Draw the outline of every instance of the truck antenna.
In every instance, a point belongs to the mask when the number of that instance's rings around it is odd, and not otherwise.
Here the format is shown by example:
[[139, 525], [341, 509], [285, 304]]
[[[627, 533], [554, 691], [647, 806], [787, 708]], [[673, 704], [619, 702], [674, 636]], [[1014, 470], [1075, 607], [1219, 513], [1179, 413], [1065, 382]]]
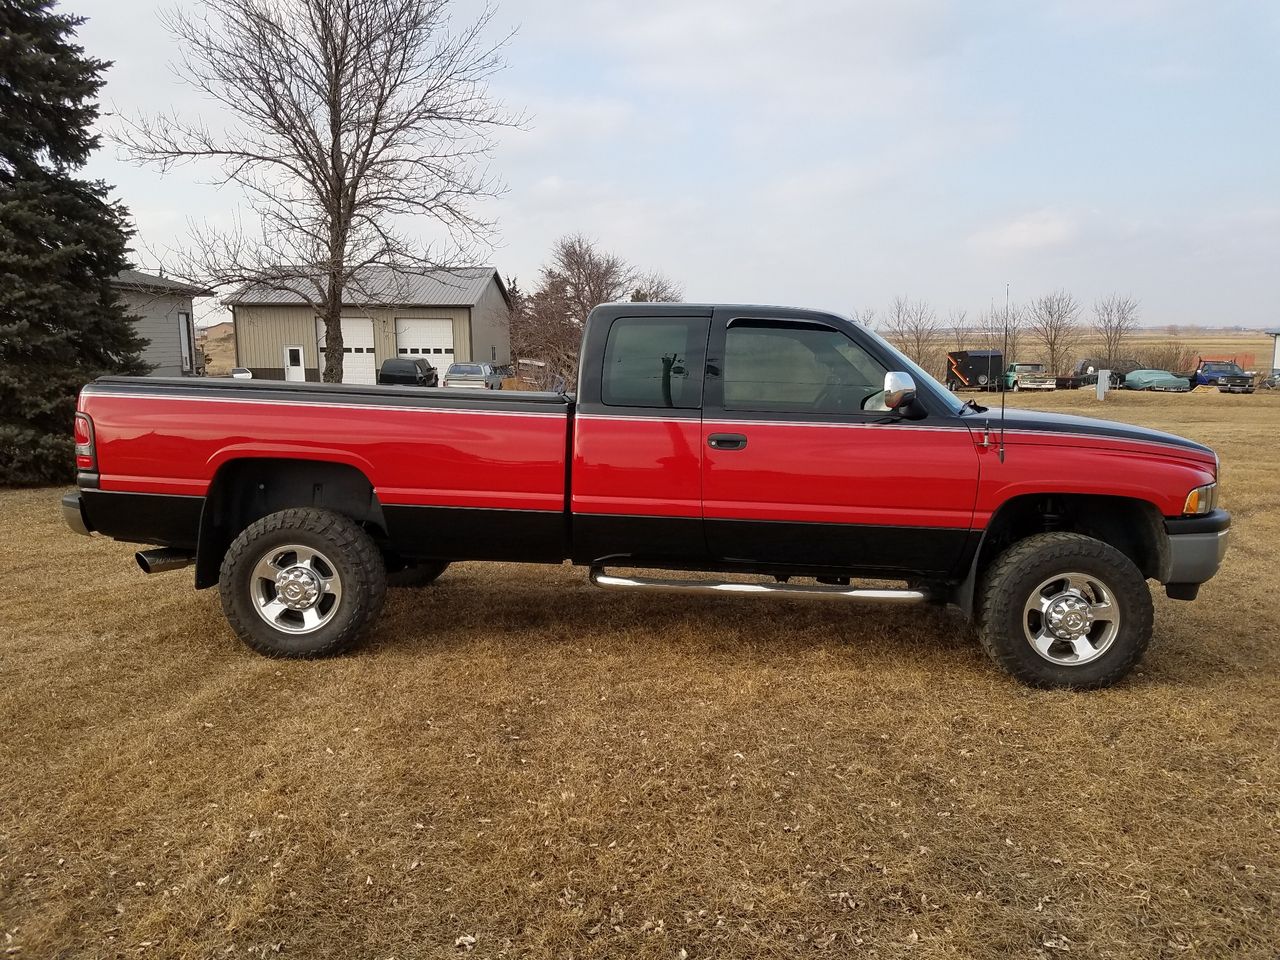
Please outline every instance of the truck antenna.
[[[1000, 434], [998, 450], [998, 457], [1001, 464], [1005, 463], [1005, 410], [1006, 400], [1005, 395], [1007, 391], [1002, 372], [1000, 387], [1001, 401], [1001, 411]], [[1007, 369], [1010, 362], [1009, 356], [1010, 294], [1010, 284], [1006, 281], [1006, 304], [1004, 320], [1003, 347], [1004, 364]]]

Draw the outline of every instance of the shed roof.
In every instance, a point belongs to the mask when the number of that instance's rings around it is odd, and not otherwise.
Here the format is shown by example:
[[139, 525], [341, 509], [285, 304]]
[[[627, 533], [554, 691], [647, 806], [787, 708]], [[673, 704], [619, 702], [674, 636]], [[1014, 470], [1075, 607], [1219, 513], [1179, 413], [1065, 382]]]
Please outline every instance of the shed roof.
[[194, 297], [214, 296], [214, 291], [206, 288], [170, 278], [133, 269], [127, 269], [116, 274], [111, 283], [118, 288], [157, 293], [182, 295]]
[[[510, 296], [497, 270], [490, 266], [428, 271], [398, 271], [387, 267], [371, 266], [358, 270], [344, 292], [344, 306], [473, 306], [479, 301], [490, 281], [496, 282], [505, 300], [510, 304]], [[308, 301], [295, 290], [287, 288], [288, 280], [282, 280], [279, 285], [264, 283], [247, 284], [228, 296], [224, 302], [229, 305], [303, 305]]]

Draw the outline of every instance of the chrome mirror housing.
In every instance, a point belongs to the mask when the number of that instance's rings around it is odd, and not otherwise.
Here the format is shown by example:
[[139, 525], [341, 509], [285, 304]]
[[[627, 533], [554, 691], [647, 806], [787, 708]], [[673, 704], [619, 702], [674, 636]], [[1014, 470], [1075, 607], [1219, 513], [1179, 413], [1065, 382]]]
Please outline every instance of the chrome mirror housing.
[[892, 410], [900, 409], [912, 401], [916, 395], [916, 385], [911, 375], [907, 373], [898, 371], [892, 371], [885, 374], [884, 383], [884, 404], [887, 409]]

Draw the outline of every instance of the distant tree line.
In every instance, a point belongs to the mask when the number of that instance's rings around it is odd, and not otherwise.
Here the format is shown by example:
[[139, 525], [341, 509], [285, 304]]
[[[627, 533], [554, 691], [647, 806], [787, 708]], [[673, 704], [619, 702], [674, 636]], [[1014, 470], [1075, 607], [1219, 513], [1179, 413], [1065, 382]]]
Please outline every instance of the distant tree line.
[[864, 310], [854, 315], [863, 323], [875, 327], [919, 365], [941, 378], [945, 371], [945, 353], [960, 350], [998, 350], [1005, 354], [1005, 362], [1042, 362], [1051, 373], [1068, 373], [1086, 355], [1106, 367], [1134, 361], [1163, 369], [1178, 369], [1189, 364], [1188, 350], [1177, 344], [1158, 344], [1138, 349], [1134, 336], [1140, 325], [1138, 300], [1119, 292], [1098, 298], [1089, 311], [1069, 292], [1060, 288], [1022, 303], [989, 307], [972, 322], [965, 311], [952, 311], [944, 320], [929, 302], [898, 296], [881, 317], [875, 310]]

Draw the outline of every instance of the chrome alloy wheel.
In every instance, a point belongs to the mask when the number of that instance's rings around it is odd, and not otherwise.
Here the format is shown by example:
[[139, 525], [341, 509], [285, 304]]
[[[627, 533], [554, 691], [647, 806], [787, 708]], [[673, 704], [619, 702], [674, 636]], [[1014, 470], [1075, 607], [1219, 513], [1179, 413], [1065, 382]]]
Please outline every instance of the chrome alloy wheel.
[[1120, 612], [1111, 589], [1095, 576], [1074, 572], [1057, 575], [1045, 580], [1032, 592], [1024, 607], [1023, 626], [1026, 639], [1041, 657], [1057, 665], [1078, 666], [1091, 662], [1104, 654], [1114, 641], [1120, 629]]
[[341, 581], [333, 564], [322, 552], [296, 543], [272, 548], [259, 559], [252, 572], [249, 587], [255, 610], [261, 618], [273, 628], [293, 634], [307, 634], [319, 629], [331, 621], [337, 610], [342, 594]]

